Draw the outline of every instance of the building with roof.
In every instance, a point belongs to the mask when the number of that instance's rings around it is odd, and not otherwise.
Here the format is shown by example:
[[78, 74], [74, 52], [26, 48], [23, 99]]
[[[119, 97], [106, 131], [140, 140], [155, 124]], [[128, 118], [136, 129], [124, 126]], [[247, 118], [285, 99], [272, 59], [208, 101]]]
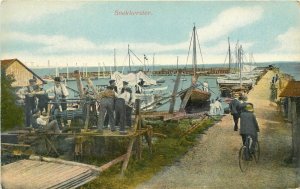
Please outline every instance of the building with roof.
[[15, 80], [12, 84], [12, 87], [24, 87], [29, 85], [29, 80], [32, 79], [36, 79], [37, 85], [45, 84], [46, 82], [39, 76], [35, 73], [23, 63], [20, 60], [16, 59], [8, 59], [4, 60], [1, 60], [1, 70], [3, 70], [6, 75], [13, 75]]

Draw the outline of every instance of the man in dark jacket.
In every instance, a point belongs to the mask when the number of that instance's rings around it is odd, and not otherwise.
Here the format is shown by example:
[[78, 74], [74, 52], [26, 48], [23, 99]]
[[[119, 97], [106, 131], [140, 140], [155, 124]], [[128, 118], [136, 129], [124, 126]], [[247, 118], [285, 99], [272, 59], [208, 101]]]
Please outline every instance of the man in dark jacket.
[[98, 129], [98, 132], [102, 133], [103, 132], [103, 128], [105, 116], [105, 114], [107, 114], [109, 118], [109, 122], [111, 131], [115, 131], [115, 121], [114, 110], [114, 106], [115, 92], [113, 88], [114, 87], [108, 86], [101, 94], [99, 114], [97, 125]]
[[247, 138], [247, 136], [251, 136], [253, 140], [253, 142], [251, 146], [250, 147], [250, 152], [253, 151], [257, 140], [257, 132], [259, 132], [259, 128], [258, 123], [254, 114], [253, 104], [249, 103], [245, 106], [245, 107], [240, 116], [240, 134], [242, 137], [243, 144], [244, 146]]
[[238, 95], [236, 94], [235, 93], [235, 98], [230, 102], [229, 106], [231, 113], [232, 117], [233, 115], [234, 125], [234, 131], [237, 131], [238, 129], [238, 121], [240, 116], [240, 112], [239, 109], [240, 103], [238, 99]]

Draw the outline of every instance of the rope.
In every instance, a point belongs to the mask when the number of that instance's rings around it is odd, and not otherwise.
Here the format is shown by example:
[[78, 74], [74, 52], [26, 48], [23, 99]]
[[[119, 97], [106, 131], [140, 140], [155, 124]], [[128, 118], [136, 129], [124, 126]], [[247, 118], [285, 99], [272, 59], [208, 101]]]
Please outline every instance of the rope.
[[128, 50], [132, 53], [133, 53], [134, 56], [139, 60], [142, 65], [145, 65], [143, 63], [137, 56], [131, 49]]
[[192, 40], [192, 36], [194, 35], [191, 35], [190, 43], [188, 52], [188, 56], [187, 57], [185, 69], [186, 69], [188, 61], [190, 50]]
[[198, 37], [197, 30], [195, 30], [198, 43], [200, 53], [203, 67], [204, 67], [204, 62], [202, 52], [200, 47], [200, 43]]
[[224, 61], [224, 65], [225, 65], [227, 58], [227, 57], [229, 53], [228, 51], [226, 54], [226, 56]]

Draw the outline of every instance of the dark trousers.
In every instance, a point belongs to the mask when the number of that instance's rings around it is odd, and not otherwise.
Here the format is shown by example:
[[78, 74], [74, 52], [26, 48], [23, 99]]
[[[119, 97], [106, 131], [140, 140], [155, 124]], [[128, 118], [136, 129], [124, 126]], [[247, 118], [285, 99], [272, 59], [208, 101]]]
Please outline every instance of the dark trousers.
[[116, 125], [120, 126], [120, 131], [125, 131], [125, 119], [126, 113], [125, 104], [125, 100], [121, 98], [117, 98], [115, 101], [115, 107]]
[[235, 114], [232, 114], [234, 122], [234, 129], [237, 130], [238, 128], [239, 114], [237, 113], [233, 113]]
[[114, 100], [113, 98], [109, 98], [105, 97], [100, 100], [100, 105], [98, 121], [98, 129], [101, 130], [103, 129], [104, 122], [105, 116], [105, 114], [107, 114], [109, 118], [109, 122], [111, 129], [111, 130], [115, 130], [115, 125], [114, 108]]
[[125, 110], [126, 114], [125, 118], [126, 122], [125, 121], [126, 126], [132, 127], [132, 122], [131, 118], [132, 116], [132, 112], [133, 108], [127, 105], [125, 105]]
[[253, 135], [243, 134], [241, 134], [243, 144], [245, 147], [247, 138], [249, 135], [252, 139], [252, 144], [248, 144], [250, 145], [249, 148], [250, 152], [253, 152], [255, 148], [257, 140], [257, 136]]
[[32, 116], [36, 109], [36, 106], [35, 97], [30, 97], [26, 96], [25, 99], [25, 115], [26, 127], [30, 127], [31, 124], [32, 126]]
[[[59, 105], [60, 107], [61, 105], [61, 110], [64, 111], [68, 110], [67, 109], [67, 105], [66, 100], [67, 99], [63, 98], [59, 101], [61, 102], [59, 104], [58, 102], [52, 105], [50, 112], [50, 113], [53, 117], [55, 115], [55, 111], [60, 111]], [[64, 117], [57, 117], [55, 118], [57, 121], [59, 128], [61, 129], [63, 128], [62, 125], [63, 122], [65, 127], [67, 124], [67, 118], [63, 116]]]

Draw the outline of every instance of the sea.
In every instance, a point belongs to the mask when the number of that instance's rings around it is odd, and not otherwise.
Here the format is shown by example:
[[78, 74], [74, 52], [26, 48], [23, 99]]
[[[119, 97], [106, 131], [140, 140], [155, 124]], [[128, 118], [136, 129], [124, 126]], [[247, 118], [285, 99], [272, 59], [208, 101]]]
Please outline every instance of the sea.
[[[272, 65], [279, 68], [281, 72], [288, 74], [294, 77], [295, 80], [300, 80], [300, 62], [268, 62], [264, 63], [256, 63], [255, 66], [262, 67]], [[217, 77], [215, 76], [200, 76], [198, 81], [202, 83], [202, 82], [207, 81], [209, 85], [211, 92], [211, 100], [220, 97], [220, 91], [216, 81]], [[33, 71], [42, 78], [46, 76], [51, 76], [55, 75], [57, 70], [60, 73], [67, 73], [67, 67], [61, 67], [59, 68], [46, 68], [32, 68]], [[166, 81], [159, 86], [158, 87], [168, 86], [167, 90], [165, 91], [165, 95], [171, 95], [174, 87], [176, 75], [166, 76], [155, 76], [155, 75], [151, 78], [156, 79], [162, 78]], [[157, 65], [153, 68], [148, 68], [152, 70], [171, 69], [175, 69], [179, 68], [184, 69], [189, 67], [182, 65], [165, 65]], [[183, 90], [190, 86], [191, 82], [191, 76], [182, 76], [178, 91]], [[80, 67], [69, 67], [68, 69], [69, 73], [73, 72], [76, 70], [91, 72], [98, 72], [98, 67], [88, 67], [84, 68]], [[94, 85], [107, 85], [110, 78], [100, 78], [96, 80], [93, 80]], [[76, 81], [67, 81], [67, 86], [73, 89], [77, 90]], [[227, 65], [221, 64], [205, 64], [205, 68], [216, 67], [224, 67]], [[167, 111], [169, 107], [169, 103], [163, 105], [156, 109], [158, 111]], [[117, 67], [116, 70], [120, 72], [127, 73], [129, 69], [128, 67]], [[175, 105], [175, 109], [176, 111], [179, 107], [181, 100], [177, 97]], [[69, 91], [70, 95], [69, 98], [75, 98], [77, 97], [75, 92]], [[44, 86], [45, 90], [54, 85], [50, 82], [46, 84]], [[140, 67], [131, 67], [131, 70], [140, 70]], [[228, 106], [223, 100], [222, 104], [224, 108]], [[110, 70], [110, 67], [105, 67], [104, 70]], [[87, 85], [85, 81], [83, 81], [83, 86]], [[103, 70], [103, 67], [100, 69]]]

